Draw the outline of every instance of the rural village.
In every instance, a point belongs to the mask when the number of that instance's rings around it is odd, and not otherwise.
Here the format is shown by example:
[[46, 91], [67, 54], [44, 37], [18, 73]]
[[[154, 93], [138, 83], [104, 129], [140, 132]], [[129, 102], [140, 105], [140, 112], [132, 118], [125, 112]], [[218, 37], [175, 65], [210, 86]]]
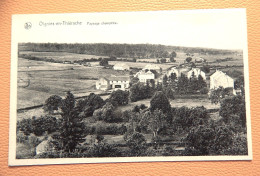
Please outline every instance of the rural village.
[[245, 101], [243, 55], [242, 51], [235, 51], [200, 48], [175, 47], [145, 44], [141, 45], [127, 44], [84, 44], [20, 43], [18, 55], [17, 106], [17, 159], [32, 158], [50, 158], [115, 157], [158, 156], [188, 156], [247, 155], [247, 139]]

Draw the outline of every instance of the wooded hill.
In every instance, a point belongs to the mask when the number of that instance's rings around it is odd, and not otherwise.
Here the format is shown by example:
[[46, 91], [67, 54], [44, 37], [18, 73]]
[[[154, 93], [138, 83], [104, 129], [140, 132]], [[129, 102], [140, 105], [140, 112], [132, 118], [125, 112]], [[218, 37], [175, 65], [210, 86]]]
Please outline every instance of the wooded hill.
[[203, 54], [216, 55], [220, 54], [224, 55], [233, 54], [242, 54], [242, 51], [236, 50], [226, 50], [206, 48], [185, 47], [179, 46], [170, 46], [154, 44], [113, 44], [103, 43], [83, 44], [75, 43], [77, 44], [59, 43], [21, 43], [18, 45], [19, 51], [23, 51], [46, 52], [68, 52], [82, 54], [87, 54], [92, 55], [121, 57], [142, 58], [164, 58], [171, 57], [171, 52], [180, 52], [188, 54], [192, 54], [196, 53]]

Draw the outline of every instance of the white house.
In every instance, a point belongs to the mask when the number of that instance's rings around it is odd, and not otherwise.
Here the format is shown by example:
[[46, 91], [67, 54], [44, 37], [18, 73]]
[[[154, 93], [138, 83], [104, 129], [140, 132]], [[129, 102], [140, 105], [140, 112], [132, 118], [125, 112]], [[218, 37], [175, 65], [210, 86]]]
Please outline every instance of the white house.
[[130, 86], [130, 77], [128, 76], [112, 76], [108, 78], [110, 82], [109, 81], [111, 88], [111, 89], [118, 90], [118, 89], [123, 90], [125, 90], [129, 88]]
[[130, 70], [130, 67], [124, 63], [118, 63], [114, 65], [113, 68], [115, 70]]
[[107, 90], [111, 89], [116, 90], [120, 89], [121, 90], [125, 90], [129, 88], [130, 86], [130, 77], [128, 76], [111, 76], [107, 78], [101, 77], [96, 83], [96, 89], [103, 90]]
[[150, 70], [148, 71], [154, 70], [158, 73], [161, 73], [162, 70], [161, 67], [157, 66], [159, 65], [153, 64], [149, 64], [145, 66], [142, 70]]
[[216, 89], [220, 87], [227, 88], [233, 88], [234, 90], [234, 79], [229, 76], [221, 71], [217, 70], [216, 71], [216, 72], [210, 76], [210, 89]]
[[187, 77], [190, 79], [192, 76], [193, 74], [197, 79], [199, 76], [199, 75], [205, 80], [206, 80], [206, 76], [205, 72], [202, 71], [198, 68], [193, 68], [187, 73]]
[[146, 71], [141, 71], [139, 72], [138, 72], [137, 76], [140, 82], [146, 83], [146, 82], [150, 80], [154, 80], [155, 79], [155, 75], [150, 71], [144, 72]]

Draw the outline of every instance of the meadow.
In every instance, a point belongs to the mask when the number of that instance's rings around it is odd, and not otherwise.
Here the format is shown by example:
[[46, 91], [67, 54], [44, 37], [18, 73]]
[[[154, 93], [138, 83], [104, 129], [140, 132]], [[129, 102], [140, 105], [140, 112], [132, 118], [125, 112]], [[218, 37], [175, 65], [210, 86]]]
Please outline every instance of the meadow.
[[75, 96], [83, 96], [87, 95], [92, 92], [101, 93], [101, 91], [95, 89], [95, 85], [96, 81], [99, 77], [103, 76], [107, 77], [112, 75], [121, 75], [128, 74], [128, 72], [121, 72], [115, 71], [111, 69], [106, 69], [95, 67], [87, 67], [79, 65], [66, 64], [45, 62], [43, 61], [35, 61], [19, 58], [18, 61], [18, 89], [17, 87], [18, 95], [17, 108], [24, 108], [29, 106], [33, 106], [45, 103], [44, 102], [49, 96], [54, 95], [65, 96], [66, 92], [70, 90]]

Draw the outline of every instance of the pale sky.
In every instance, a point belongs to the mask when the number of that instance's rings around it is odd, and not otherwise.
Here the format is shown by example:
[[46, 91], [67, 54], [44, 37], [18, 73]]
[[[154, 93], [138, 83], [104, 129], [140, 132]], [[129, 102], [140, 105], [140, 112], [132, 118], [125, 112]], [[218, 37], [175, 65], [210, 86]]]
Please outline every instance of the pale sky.
[[[12, 39], [17, 42], [68, 43], [130, 43], [134, 44], [143, 43], [168, 45], [194, 47], [202, 47], [224, 49], [242, 49], [247, 45], [246, 24], [246, 13], [245, 9], [224, 9], [220, 10], [190, 10], [168, 11], [140, 12], [87, 13], [75, 14], [59, 14], [37, 15], [17, 15], [13, 17], [13, 28]], [[40, 22], [49, 23], [63, 22], [61, 21], [79, 21], [83, 24], [74, 26], [68, 25], [55, 26], [51, 25], [46, 27], [40, 26]], [[27, 21], [32, 23], [32, 29], [25, 29], [24, 25]], [[101, 25], [102, 22], [113, 22], [118, 23], [113, 25]], [[87, 25], [87, 22], [101, 23], [98, 25]]]

